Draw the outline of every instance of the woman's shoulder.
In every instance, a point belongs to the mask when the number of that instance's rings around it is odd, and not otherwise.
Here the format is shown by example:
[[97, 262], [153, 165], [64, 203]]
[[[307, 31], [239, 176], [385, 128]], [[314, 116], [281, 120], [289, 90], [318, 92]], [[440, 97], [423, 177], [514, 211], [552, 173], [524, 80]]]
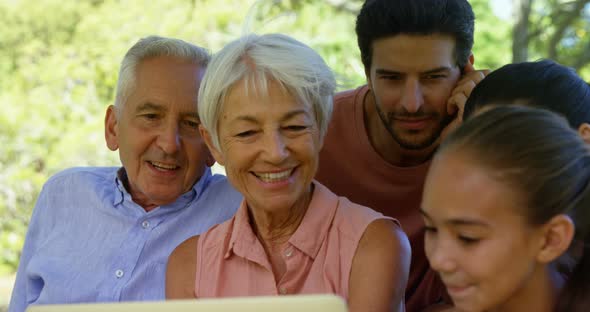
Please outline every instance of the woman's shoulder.
[[171, 259], [172, 261], [172, 257], [179, 258], [185, 258], [194, 257], [196, 253], [196, 250], [200, 235], [196, 235], [187, 239], [175, 248], [170, 257], [169, 263]]
[[385, 224], [392, 227], [400, 227], [399, 223], [396, 219], [386, 216], [379, 212], [378, 212], [371, 208], [352, 202], [345, 197], [338, 197], [337, 211], [335, 217], [335, 222], [340, 223], [348, 228], [352, 227], [355, 228], [357, 227], [363, 231], [370, 225], [379, 220], [378, 224]]
[[166, 274], [166, 298], [171, 299], [177, 299], [194, 298], [194, 290], [197, 255], [197, 246], [199, 239], [198, 235], [189, 238], [176, 247], [168, 259]]
[[376, 219], [367, 226], [360, 239], [356, 248], [350, 272], [349, 289], [349, 306], [351, 311], [364, 311], [367, 306], [371, 306], [377, 310], [382, 311], [396, 309], [403, 306], [404, 290], [406, 289], [411, 259], [411, 249], [408, 238], [398, 226], [388, 219]]

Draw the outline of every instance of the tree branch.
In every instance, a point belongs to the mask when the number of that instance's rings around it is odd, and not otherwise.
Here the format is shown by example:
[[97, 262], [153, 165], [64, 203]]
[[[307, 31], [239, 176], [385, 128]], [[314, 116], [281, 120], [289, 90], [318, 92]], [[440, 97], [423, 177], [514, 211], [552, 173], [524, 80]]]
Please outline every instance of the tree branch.
[[534, 39], [540, 35], [544, 32], [544, 29], [540, 27], [536, 28], [532, 31], [529, 30], [529, 32], [527, 38], [527, 42], [530, 42], [530, 40]]
[[[563, 38], [566, 31], [578, 17], [580, 17], [585, 6], [590, 0], [577, 0], [572, 3], [573, 9], [566, 11], [562, 13], [556, 13], [552, 23], [556, 26], [556, 31], [552, 35], [549, 41], [548, 48], [548, 57], [552, 59], [557, 59], [558, 55], [557, 49], [560, 42]], [[557, 9], [556, 12], [560, 12]]]
[[585, 49], [583, 49], [579, 56], [575, 57], [575, 62], [574, 62], [572, 67], [578, 72], [582, 68], [589, 63], [590, 63], [590, 42], [588, 42]]
[[521, 0], [514, 2], [514, 9], [516, 18], [516, 22], [513, 28], [513, 35], [512, 50], [513, 62], [522, 62], [528, 59], [529, 28], [529, 23], [533, 0]]
[[356, 1], [336, 0], [325, 0], [326, 3], [331, 6], [338, 11], [346, 12], [349, 13], [354, 14], [358, 14], [360, 7], [360, 1]]

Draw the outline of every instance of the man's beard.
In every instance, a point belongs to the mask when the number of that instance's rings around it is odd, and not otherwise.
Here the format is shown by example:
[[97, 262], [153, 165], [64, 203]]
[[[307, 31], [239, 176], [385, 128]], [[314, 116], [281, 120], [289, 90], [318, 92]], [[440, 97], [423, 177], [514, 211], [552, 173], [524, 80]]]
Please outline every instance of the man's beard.
[[[411, 113], [388, 113], [386, 117], [375, 99], [374, 102], [377, 113], [384, 127], [391, 136], [402, 148], [410, 150], [421, 150], [432, 146], [439, 138], [445, 127], [453, 120], [453, 116], [445, 115], [442, 119], [438, 113], [428, 114], [423, 112]], [[405, 139], [402, 134], [396, 132], [392, 126], [396, 117], [418, 118], [427, 118], [439, 120], [439, 122], [434, 130], [430, 134], [430, 135], [420, 140]]]

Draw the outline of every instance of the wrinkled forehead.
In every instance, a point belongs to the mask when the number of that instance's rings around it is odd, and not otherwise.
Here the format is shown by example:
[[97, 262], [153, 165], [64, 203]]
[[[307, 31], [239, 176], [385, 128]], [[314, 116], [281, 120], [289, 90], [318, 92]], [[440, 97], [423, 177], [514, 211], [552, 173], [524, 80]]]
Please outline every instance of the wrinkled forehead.
[[436, 34], [428, 35], [412, 35], [401, 34], [393, 36], [376, 39], [372, 44], [372, 67], [388, 67], [397, 68], [401, 71], [424, 70], [441, 67], [447, 67], [452, 68], [456, 67], [455, 56], [455, 41], [453, 37], [449, 36]]
[[275, 94], [279, 93], [292, 98], [300, 104], [308, 108], [312, 108], [308, 95], [303, 92], [298, 91], [297, 89], [288, 85], [284, 82], [263, 71], [256, 71], [248, 73], [228, 88], [223, 101], [225, 102], [233, 95], [234, 99], [236, 96], [249, 99], [254, 101], [269, 97], [271, 93]]
[[189, 102], [196, 108], [198, 90], [206, 68], [196, 63], [177, 58], [163, 57], [159, 57], [142, 61], [138, 66], [134, 82], [131, 88], [128, 96], [132, 102], [138, 102], [142, 104], [145, 102], [150, 102], [161, 105], [172, 105], [176, 103], [184, 103]]

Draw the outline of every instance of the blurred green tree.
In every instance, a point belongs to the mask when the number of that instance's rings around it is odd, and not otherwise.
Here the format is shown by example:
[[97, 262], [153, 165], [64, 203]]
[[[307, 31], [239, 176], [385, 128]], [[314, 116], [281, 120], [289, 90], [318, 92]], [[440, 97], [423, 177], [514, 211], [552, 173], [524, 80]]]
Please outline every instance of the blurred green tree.
[[514, 19], [512, 52], [513, 56], [512, 61], [517, 62], [541, 58], [548, 58], [571, 67], [586, 77], [590, 77], [590, 37], [588, 33], [590, 29], [590, 0], [514, 0], [513, 5]]

